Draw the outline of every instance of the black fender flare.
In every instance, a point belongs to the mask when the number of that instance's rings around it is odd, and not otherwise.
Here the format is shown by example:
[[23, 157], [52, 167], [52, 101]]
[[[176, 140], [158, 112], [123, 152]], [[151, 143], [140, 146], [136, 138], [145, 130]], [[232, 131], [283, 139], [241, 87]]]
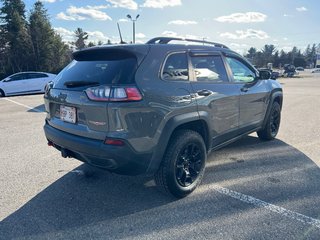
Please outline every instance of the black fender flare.
[[267, 120], [271, 111], [272, 105], [276, 98], [279, 97], [280, 99], [280, 107], [282, 110], [283, 94], [282, 90], [276, 89], [275, 89], [271, 92], [268, 105], [264, 120], [262, 126], [262, 128], [264, 128], [267, 122]]
[[[166, 123], [162, 130], [161, 129], [162, 133], [160, 137], [156, 148], [155, 149], [153, 154], [149, 165], [147, 171], [148, 174], [155, 173], [158, 169], [162, 161], [164, 155], [169, 143], [171, 137], [174, 131], [180, 126], [184, 124], [199, 120], [203, 120], [208, 124], [207, 119], [206, 121], [206, 116], [199, 116], [199, 112], [189, 112], [191, 113], [186, 113], [179, 115], [177, 115], [169, 119]], [[208, 139], [211, 140], [211, 136], [208, 136]]]

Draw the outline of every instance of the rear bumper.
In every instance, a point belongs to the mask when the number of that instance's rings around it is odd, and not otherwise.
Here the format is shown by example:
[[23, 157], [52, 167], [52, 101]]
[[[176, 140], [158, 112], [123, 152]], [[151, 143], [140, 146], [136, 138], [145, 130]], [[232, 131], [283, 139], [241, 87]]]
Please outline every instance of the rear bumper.
[[52, 127], [47, 123], [44, 126], [45, 135], [49, 143], [62, 153], [62, 157], [72, 157], [91, 165], [124, 175], [137, 175], [145, 173], [149, 165], [152, 154], [150, 153], [145, 153], [141, 154], [134, 151], [128, 143], [123, 146], [112, 146], [104, 144], [103, 141], [77, 136], [57, 129]]

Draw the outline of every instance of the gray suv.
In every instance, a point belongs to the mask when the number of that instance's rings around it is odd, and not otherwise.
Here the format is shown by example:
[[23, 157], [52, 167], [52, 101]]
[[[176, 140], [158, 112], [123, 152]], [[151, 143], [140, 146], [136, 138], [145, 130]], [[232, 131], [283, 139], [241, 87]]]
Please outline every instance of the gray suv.
[[258, 71], [244, 58], [221, 44], [199, 40], [159, 37], [140, 45], [120, 45], [93, 47], [73, 53], [74, 60], [59, 74], [53, 83], [47, 85], [44, 100], [47, 114], [44, 129], [48, 144], [61, 151], [62, 157], [73, 157], [90, 165], [120, 174], [135, 175], [144, 173], [154, 174], [156, 183], [170, 193], [179, 198], [188, 195], [199, 185], [204, 173], [207, 156], [209, 152], [232, 142], [249, 133], [256, 132], [261, 139], [268, 140], [275, 138], [279, 128], [283, 95], [281, 86], [277, 81], [271, 80], [269, 71]]

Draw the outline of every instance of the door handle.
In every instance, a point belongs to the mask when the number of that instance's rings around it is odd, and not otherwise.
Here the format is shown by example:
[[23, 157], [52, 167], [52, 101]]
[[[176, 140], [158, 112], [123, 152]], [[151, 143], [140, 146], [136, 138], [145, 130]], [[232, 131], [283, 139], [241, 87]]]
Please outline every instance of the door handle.
[[250, 89], [247, 87], [242, 87], [240, 90], [243, 92], [246, 92]]
[[212, 94], [213, 92], [209, 90], [205, 89], [203, 90], [196, 91], [198, 92], [196, 93], [200, 96], [208, 96]]

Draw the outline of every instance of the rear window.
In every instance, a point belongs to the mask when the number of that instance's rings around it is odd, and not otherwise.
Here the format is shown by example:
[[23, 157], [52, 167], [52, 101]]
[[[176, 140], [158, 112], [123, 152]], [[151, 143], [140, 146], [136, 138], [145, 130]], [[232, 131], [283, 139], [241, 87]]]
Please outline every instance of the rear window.
[[[80, 61], [74, 60], [57, 75], [56, 80], [55, 88], [67, 88], [76, 87], [85, 88], [91, 84], [94, 85], [100, 85], [123, 84], [129, 84], [134, 83], [134, 77], [137, 66], [137, 60], [133, 57], [121, 59], [103, 60], [86, 60]], [[68, 83], [77, 83], [75, 84], [70, 84]]]

